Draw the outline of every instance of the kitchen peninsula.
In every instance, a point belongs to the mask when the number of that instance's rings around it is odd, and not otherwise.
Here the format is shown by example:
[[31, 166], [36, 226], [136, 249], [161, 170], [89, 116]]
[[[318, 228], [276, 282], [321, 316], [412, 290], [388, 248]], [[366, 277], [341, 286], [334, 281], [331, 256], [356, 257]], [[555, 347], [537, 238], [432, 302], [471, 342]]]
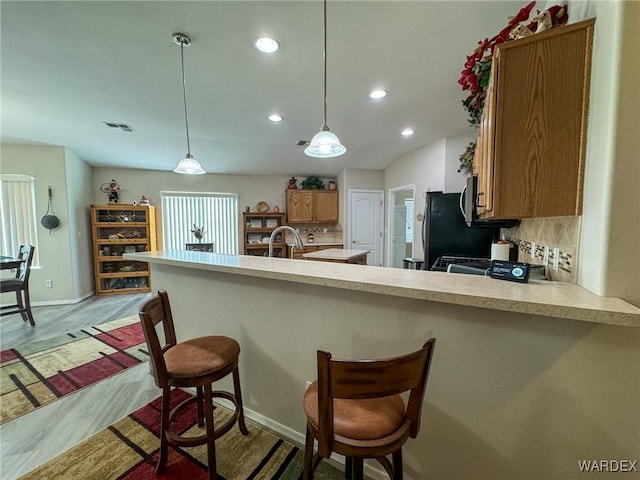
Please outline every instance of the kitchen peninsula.
[[342, 249], [332, 248], [304, 254], [301, 256], [308, 260], [353, 264], [366, 265], [367, 255], [370, 251], [368, 250]]
[[[210, 334], [234, 336], [241, 346], [240, 370], [248, 416], [302, 444], [305, 421], [301, 403], [306, 381], [316, 377], [316, 349], [329, 350], [335, 358], [375, 358], [397, 355], [419, 347], [430, 336], [438, 339], [422, 414], [422, 429], [417, 439], [407, 443], [404, 453], [406, 479], [582, 478], [576, 462], [583, 458], [635, 458], [640, 444], [639, 422], [640, 384], [637, 373], [640, 360], [640, 309], [620, 300], [596, 296], [574, 284], [534, 281], [523, 285], [482, 277], [365, 266], [304, 262], [287, 259], [220, 255], [182, 251], [126, 254], [126, 258], [153, 263], [153, 291], [163, 287], [169, 292], [179, 340]], [[370, 467], [367, 473], [376, 478], [385, 478]]]

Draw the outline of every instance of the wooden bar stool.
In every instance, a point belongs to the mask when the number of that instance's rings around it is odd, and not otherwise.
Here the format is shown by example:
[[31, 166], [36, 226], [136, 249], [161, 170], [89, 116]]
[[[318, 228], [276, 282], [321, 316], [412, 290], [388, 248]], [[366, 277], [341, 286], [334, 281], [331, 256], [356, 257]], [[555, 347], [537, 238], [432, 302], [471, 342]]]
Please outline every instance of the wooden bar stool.
[[[242, 435], [249, 435], [244, 420], [238, 365], [240, 346], [234, 339], [223, 336], [204, 336], [177, 343], [168, 294], [165, 290], [159, 290], [158, 294], [140, 306], [139, 313], [150, 357], [152, 372], [156, 384], [162, 391], [160, 455], [156, 467], [156, 474], [161, 473], [166, 465], [169, 445], [190, 447], [207, 443], [209, 480], [217, 479], [215, 445], [215, 440], [230, 430], [237, 421]], [[198, 437], [181, 437], [170, 430], [170, 422], [178, 412], [194, 401], [197, 402], [198, 426], [206, 425], [206, 434]], [[230, 420], [216, 430], [214, 428], [212, 399], [215, 397], [223, 398], [233, 402], [235, 409]], [[172, 387], [196, 387], [197, 395], [182, 402], [170, 411], [170, 394]], [[221, 379], [231, 373], [233, 374], [234, 393], [212, 390], [212, 383]], [[162, 322], [165, 340], [162, 346], [155, 326]]]
[[[390, 359], [346, 361], [332, 359], [329, 352], [317, 351], [318, 378], [310, 385], [305, 394], [303, 404], [307, 420], [303, 480], [311, 480], [316, 467], [323, 457], [328, 459], [333, 451], [346, 457], [345, 479], [363, 480], [363, 458], [374, 458], [380, 462], [392, 480], [403, 480], [402, 457], [402, 447], [409, 437], [416, 438], [419, 431], [422, 403], [435, 342], [432, 337], [419, 351]], [[410, 391], [407, 407], [399, 393]], [[314, 455], [314, 440], [318, 441], [318, 452]], [[392, 455], [392, 461], [388, 460], [387, 455]]]

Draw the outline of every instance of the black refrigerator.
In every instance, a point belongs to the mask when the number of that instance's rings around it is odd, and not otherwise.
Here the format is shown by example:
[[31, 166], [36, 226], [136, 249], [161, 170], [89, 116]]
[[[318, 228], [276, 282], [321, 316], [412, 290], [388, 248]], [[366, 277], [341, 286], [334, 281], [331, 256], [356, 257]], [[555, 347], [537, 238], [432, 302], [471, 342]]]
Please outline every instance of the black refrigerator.
[[499, 239], [500, 228], [480, 228], [468, 227], [460, 206], [460, 193], [446, 193], [436, 192], [426, 192], [426, 201], [422, 229], [422, 237], [424, 249], [424, 259], [423, 270], [430, 270], [439, 257], [446, 256], [480, 258], [490, 259], [492, 241]]

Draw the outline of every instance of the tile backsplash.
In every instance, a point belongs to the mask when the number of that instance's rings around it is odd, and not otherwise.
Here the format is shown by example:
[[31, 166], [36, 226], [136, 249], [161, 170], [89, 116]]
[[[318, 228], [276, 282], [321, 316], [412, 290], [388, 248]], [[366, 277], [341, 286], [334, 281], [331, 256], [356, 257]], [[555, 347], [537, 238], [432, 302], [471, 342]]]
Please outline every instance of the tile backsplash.
[[[506, 239], [518, 247], [518, 261], [541, 265], [544, 264], [545, 246], [549, 246], [548, 271], [552, 280], [570, 282], [575, 283], [577, 278], [577, 258], [581, 220], [580, 216], [572, 216], [568, 217], [556, 217], [523, 219], [518, 226], [508, 229], [502, 229], [501, 233]], [[559, 250], [558, 270], [553, 269], [555, 247]], [[534, 257], [530, 256], [535, 242], [535, 248]]]
[[[289, 225], [294, 228], [300, 235], [305, 242], [308, 234], [312, 233], [314, 237], [314, 242], [329, 242], [327, 241], [343, 242], [343, 230], [341, 224], [296, 224], [294, 225]], [[293, 236], [287, 232], [286, 239], [288, 243], [293, 242]]]

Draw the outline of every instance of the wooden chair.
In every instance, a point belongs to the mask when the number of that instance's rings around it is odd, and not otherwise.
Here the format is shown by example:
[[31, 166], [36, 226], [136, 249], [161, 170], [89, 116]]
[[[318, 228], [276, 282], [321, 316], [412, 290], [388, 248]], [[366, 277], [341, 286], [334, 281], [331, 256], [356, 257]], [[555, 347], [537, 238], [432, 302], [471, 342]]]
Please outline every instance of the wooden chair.
[[22, 262], [16, 270], [16, 274], [15, 278], [9, 278], [0, 280], [0, 293], [15, 292], [16, 298], [16, 304], [2, 305], [0, 316], [18, 313], [21, 314], [23, 321], [28, 321], [31, 326], [36, 326], [31, 309], [29, 290], [29, 278], [35, 247], [31, 245], [21, 245], [18, 257]]
[[[240, 347], [234, 339], [223, 336], [204, 336], [177, 343], [173, 319], [167, 292], [159, 289], [158, 294], [140, 306], [139, 313], [150, 357], [152, 373], [156, 384], [162, 391], [160, 455], [156, 467], [156, 473], [161, 473], [164, 469], [168, 455], [168, 445], [190, 447], [207, 443], [209, 480], [217, 479], [215, 445], [215, 440], [230, 430], [237, 421], [242, 434], [248, 435], [244, 417], [238, 367]], [[206, 425], [206, 434], [196, 437], [181, 437], [170, 430], [170, 422], [185, 406], [197, 401], [198, 426]], [[214, 428], [212, 399], [215, 397], [223, 398], [232, 402], [235, 407], [232, 418], [216, 430]], [[170, 395], [172, 387], [195, 387], [197, 395], [182, 402], [170, 411]], [[212, 390], [212, 383], [230, 374], [233, 374], [234, 393]], [[161, 321], [164, 333], [164, 345], [161, 345], [156, 327]]]
[[[363, 479], [363, 458], [375, 458], [380, 462], [392, 480], [403, 479], [402, 460], [402, 447], [409, 437], [414, 438], [419, 434], [421, 408], [434, 346], [436, 339], [429, 339], [420, 350], [406, 355], [388, 359], [351, 361], [333, 360], [330, 353], [317, 351], [318, 379], [311, 384], [305, 394], [303, 403], [307, 421], [303, 479], [310, 480], [316, 467], [323, 457], [328, 459], [333, 451], [346, 457], [346, 467], [345, 478], [359, 480]], [[407, 406], [399, 394], [410, 390]], [[318, 441], [318, 452], [314, 455], [314, 440]], [[388, 460], [387, 455], [392, 455], [392, 461]]]

